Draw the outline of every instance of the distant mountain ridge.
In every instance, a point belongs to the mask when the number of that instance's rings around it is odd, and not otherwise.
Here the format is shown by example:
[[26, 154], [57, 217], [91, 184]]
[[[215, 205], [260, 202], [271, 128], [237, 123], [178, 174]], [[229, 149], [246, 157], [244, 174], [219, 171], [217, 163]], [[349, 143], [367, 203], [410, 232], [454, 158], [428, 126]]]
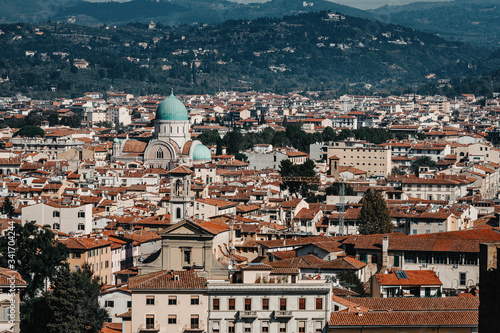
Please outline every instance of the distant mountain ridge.
[[399, 24], [427, 32], [434, 33], [448, 40], [468, 42], [477, 45], [493, 48], [500, 48], [500, 2], [497, 0], [458, 0], [447, 2], [417, 2], [401, 6], [384, 6], [374, 10], [367, 10], [372, 14], [376, 15], [377, 19], [387, 23]]

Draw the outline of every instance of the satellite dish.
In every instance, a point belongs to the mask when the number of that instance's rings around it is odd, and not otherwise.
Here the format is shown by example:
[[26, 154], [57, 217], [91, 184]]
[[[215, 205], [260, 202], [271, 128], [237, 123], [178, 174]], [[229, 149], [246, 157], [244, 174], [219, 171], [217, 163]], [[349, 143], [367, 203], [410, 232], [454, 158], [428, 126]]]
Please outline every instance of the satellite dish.
[[228, 267], [229, 270], [232, 270], [233, 268], [232, 264], [231, 266], [230, 264]]

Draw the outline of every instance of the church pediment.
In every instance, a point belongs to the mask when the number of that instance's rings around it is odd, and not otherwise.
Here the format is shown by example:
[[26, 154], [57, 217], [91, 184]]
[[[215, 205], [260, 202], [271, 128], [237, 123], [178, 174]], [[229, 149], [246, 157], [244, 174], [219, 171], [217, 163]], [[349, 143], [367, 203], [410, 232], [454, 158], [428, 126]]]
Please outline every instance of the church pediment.
[[167, 238], [170, 236], [193, 236], [204, 237], [202, 236], [213, 238], [214, 234], [205, 229], [201, 227], [195, 223], [189, 220], [182, 220], [176, 224], [169, 227], [160, 233], [163, 238]]

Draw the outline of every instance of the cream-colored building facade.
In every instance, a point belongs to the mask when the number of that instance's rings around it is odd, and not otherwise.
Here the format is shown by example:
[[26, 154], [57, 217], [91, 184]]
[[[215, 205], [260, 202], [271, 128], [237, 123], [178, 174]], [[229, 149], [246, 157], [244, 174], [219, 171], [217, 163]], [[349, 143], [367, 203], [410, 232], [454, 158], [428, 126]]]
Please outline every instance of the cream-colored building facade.
[[339, 141], [325, 147], [327, 160], [334, 156], [339, 157], [337, 168], [341, 166], [351, 166], [367, 172], [367, 176], [377, 176], [384, 177], [390, 174], [392, 168], [391, 151], [391, 146], [381, 146], [371, 145], [355, 141]]

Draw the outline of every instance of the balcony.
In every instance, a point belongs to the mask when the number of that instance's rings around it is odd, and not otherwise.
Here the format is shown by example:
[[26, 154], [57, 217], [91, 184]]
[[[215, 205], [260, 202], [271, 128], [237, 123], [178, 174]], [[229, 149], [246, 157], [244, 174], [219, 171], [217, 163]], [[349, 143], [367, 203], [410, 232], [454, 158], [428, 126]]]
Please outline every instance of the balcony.
[[186, 324], [183, 328], [182, 332], [185, 333], [199, 333], [204, 332], [204, 325], [202, 324], [194, 325]]
[[250, 319], [257, 318], [257, 312], [255, 311], [240, 311], [239, 313], [239, 317], [242, 319]]
[[274, 317], [277, 319], [284, 319], [291, 318], [293, 317], [292, 312], [292, 311], [281, 310], [279, 311], [275, 311], [274, 313]]
[[151, 324], [141, 324], [138, 329], [137, 333], [146, 333], [146, 332], [150, 333], [159, 332], [160, 330], [160, 326], [158, 323], [157, 325]]

